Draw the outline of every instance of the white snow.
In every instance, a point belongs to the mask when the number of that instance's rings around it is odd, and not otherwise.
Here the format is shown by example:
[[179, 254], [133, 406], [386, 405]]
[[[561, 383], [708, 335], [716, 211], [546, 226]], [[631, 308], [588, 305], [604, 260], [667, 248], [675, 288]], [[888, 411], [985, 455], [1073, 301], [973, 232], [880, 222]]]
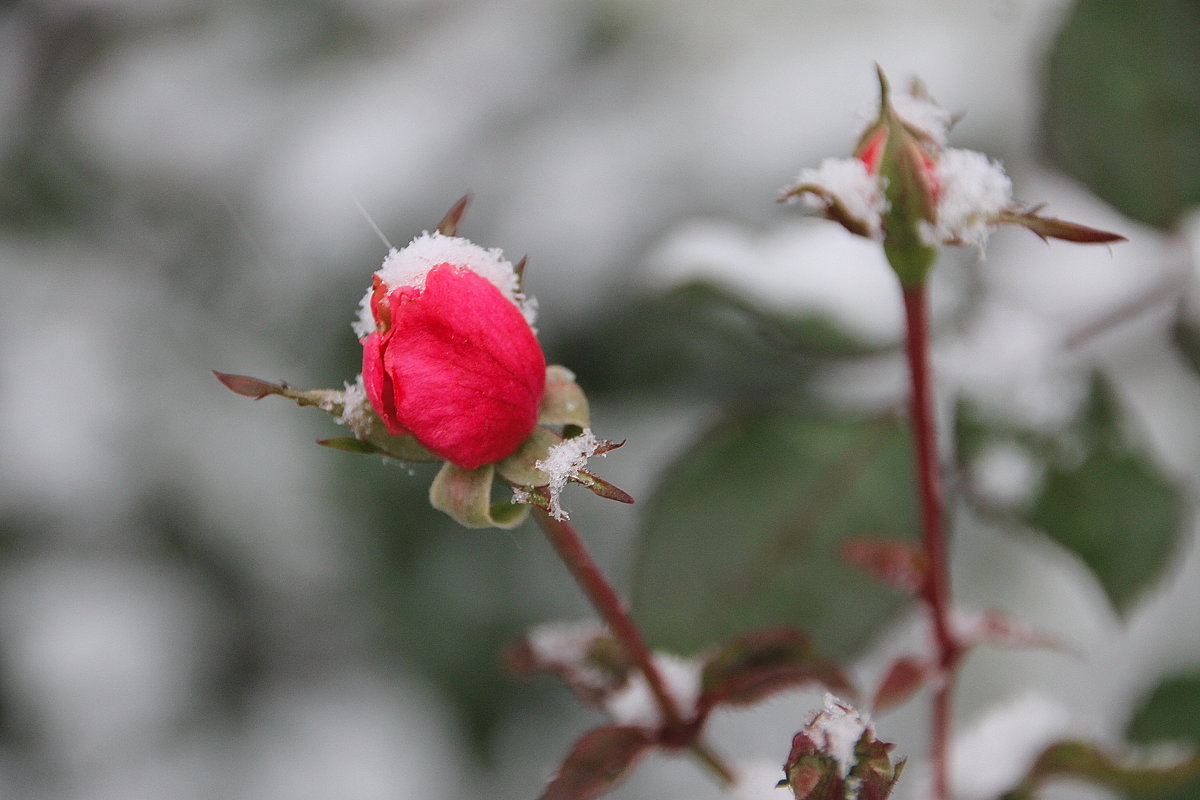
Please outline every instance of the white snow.
[[[531, 327], [536, 319], [536, 304], [521, 291], [519, 279], [511, 262], [505, 259], [501, 250], [497, 248], [486, 249], [462, 237], [447, 236], [437, 232], [424, 232], [402, 249], [391, 248], [376, 274], [388, 288], [388, 293], [403, 287], [423, 288], [426, 275], [435, 267], [446, 264], [467, 269], [488, 280], [522, 311]], [[372, 291], [369, 287], [360, 304], [357, 318], [352, 326], [360, 339], [376, 328], [370, 308]]]
[[868, 715], [859, 712], [830, 693], [826, 693], [824, 701], [824, 709], [816, 714], [804, 731], [818, 747], [837, 761], [843, 778], [847, 777], [858, 761], [854, 750], [865, 732], [873, 732], [873, 725]]
[[1012, 183], [999, 163], [976, 151], [948, 148], [941, 152], [933, 170], [940, 187], [938, 199], [936, 228], [931, 243], [948, 242], [959, 242], [970, 245], [982, 245], [987, 237], [990, 225], [997, 214], [1012, 204]]
[[[881, 229], [881, 216], [887, 205], [879, 178], [870, 174], [863, 162], [856, 158], [825, 158], [817, 168], [808, 168], [801, 170], [796, 179], [794, 186], [814, 185], [842, 205], [853, 218], [862, 222], [868, 229], [872, 238], [878, 237]], [[800, 198], [805, 205], [816, 210], [826, 210], [826, 200], [818, 194], [807, 192]]]
[[730, 796], [735, 800], [794, 800], [794, 795], [788, 786], [777, 786], [784, 775], [780, 764], [764, 760], [740, 763], [733, 766], [738, 780], [730, 790]]
[[549, 512], [554, 519], [563, 520], [570, 518], [561, 505], [561, 494], [569, 480], [579, 477], [581, 471], [586, 465], [589, 458], [595, 454], [601, 442], [595, 437], [590, 428], [585, 428], [580, 435], [567, 439], [549, 448], [545, 458], [535, 462], [535, 467], [547, 473], [551, 477], [547, 485], [550, 496]]
[[[631, 675], [622, 687], [607, 698], [606, 709], [616, 723], [655, 729], [663, 723], [658, 705], [643, 674], [638, 672]], [[701, 686], [701, 662], [663, 653], [654, 653], [653, 660], [668, 693], [675, 702], [684, 720], [694, 717]]]
[[575, 678], [596, 689], [603, 689], [610, 685], [611, 681], [608, 675], [588, 665], [587, 658], [590, 647], [597, 638], [608, 634], [607, 628], [596, 620], [579, 620], [581, 621], [547, 623], [534, 627], [527, 636], [526, 640], [536, 659], [542, 664], [567, 670]]
[[371, 408], [365, 390], [362, 373], [356, 376], [354, 383], [346, 383], [343, 398], [343, 409], [341, 414], [337, 419], [341, 424], [345, 424], [356, 436], [365, 435], [368, 431]]
[[995, 797], [1012, 787], [1028, 769], [1033, 760], [1047, 744], [1068, 734], [1068, 715], [1065, 709], [1053, 699], [1040, 694], [1028, 693], [1013, 698], [997, 707], [957, 735], [951, 748], [951, 781], [959, 800], [983, 800]]

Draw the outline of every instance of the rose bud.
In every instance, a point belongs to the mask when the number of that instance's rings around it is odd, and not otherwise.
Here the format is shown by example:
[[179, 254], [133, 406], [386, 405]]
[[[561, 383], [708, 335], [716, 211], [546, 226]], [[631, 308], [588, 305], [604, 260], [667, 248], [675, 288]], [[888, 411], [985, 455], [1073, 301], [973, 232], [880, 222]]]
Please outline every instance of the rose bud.
[[780, 200], [801, 200], [856, 235], [881, 240], [888, 260], [905, 286], [921, 285], [936, 257], [938, 245], [983, 245], [991, 229], [1000, 224], [1020, 224], [1042, 237], [1085, 243], [1108, 243], [1124, 240], [1120, 235], [1037, 214], [1041, 207], [1026, 208], [1014, 202], [1011, 182], [999, 163], [980, 153], [945, 146], [953, 115], [933, 102], [918, 84], [910, 94], [893, 96], [885, 76], [880, 69], [880, 108], [877, 116], [862, 133], [852, 158], [828, 158], [818, 167], [801, 170], [795, 182], [783, 190]]
[[363, 346], [363, 382], [370, 404], [392, 435], [409, 434], [433, 454], [468, 471], [501, 460], [515, 451], [536, 426], [546, 378], [546, 362], [533, 328], [534, 303], [522, 293], [518, 273], [498, 250], [486, 250], [464, 239], [435, 232], [421, 235], [403, 249], [390, 251], [362, 302], [355, 329]]

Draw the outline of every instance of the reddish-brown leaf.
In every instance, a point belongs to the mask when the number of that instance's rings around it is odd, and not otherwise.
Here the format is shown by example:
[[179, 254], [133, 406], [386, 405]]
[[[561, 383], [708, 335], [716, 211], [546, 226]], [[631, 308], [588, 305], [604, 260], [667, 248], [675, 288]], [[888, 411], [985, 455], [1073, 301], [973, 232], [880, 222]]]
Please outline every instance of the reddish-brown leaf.
[[592, 730], [578, 740], [557, 774], [541, 795], [540, 800], [589, 800], [611, 789], [653, 746], [653, 740], [649, 732], [641, 728], [630, 726], [607, 726]]
[[845, 560], [889, 585], [914, 595], [920, 592], [928, 574], [927, 557], [916, 545], [909, 542], [858, 538], [846, 542], [841, 549], [841, 555]]
[[257, 400], [272, 394], [281, 394], [284, 390], [283, 386], [252, 377], [243, 375], [227, 374], [212, 370], [213, 375], [228, 388], [239, 395], [250, 397]]
[[905, 702], [924, 684], [930, 681], [937, 673], [935, 666], [927, 661], [911, 657], [901, 657], [892, 664], [876, 692], [871, 708], [876, 712], [892, 708]]
[[808, 636], [800, 630], [788, 628], [753, 631], [734, 639], [708, 659], [702, 674], [702, 692], [699, 705], [704, 713], [719, 705], [746, 705], [759, 701], [772, 694], [813, 682], [820, 682], [835, 693], [853, 696], [854, 690], [839, 668], [819, 655]]

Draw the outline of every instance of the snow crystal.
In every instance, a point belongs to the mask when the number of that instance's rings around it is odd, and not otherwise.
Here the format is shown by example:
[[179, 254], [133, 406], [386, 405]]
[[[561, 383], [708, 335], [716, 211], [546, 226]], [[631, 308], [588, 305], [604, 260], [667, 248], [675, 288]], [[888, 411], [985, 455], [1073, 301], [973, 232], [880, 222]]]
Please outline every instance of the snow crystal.
[[547, 473], [550, 477], [547, 487], [550, 495], [549, 502], [549, 512], [552, 517], [559, 520], [566, 520], [568, 516], [561, 504], [561, 493], [570, 479], [577, 478], [591, 456], [595, 455], [600, 443], [589, 428], [585, 428], [580, 435], [567, 439], [549, 448], [546, 458], [536, 461], [534, 467]]
[[943, 151], [935, 167], [935, 176], [941, 188], [938, 200], [937, 221], [932, 243], [950, 242], [981, 246], [987, 238], [989, 227], [996, 215], [1012, 204], [1012, 183], [999, 163], [976, 151], [950, 148]]
[[[536, 302], [523, 294], [515, 269], [498, 248], [485, 249], [462, 237], [449, 236], [436, 232], [424, 232], [402, 249], [392, 248], [375, 274], [391, 289], [406, 287], [423, 288], [427, 273], [438, 265], [449, 264], [469, 269], [488, 280], [519, 308], [532, 327], [536, 319]], [[352, 327], [359, 338], [363, 338], [376, 328], [370, 306], [372, 289], [368, 289], [359, 306], [358, 316]]]
[[336, 419], [339, 423], [344, 424], [357, 435], [365, 435], [371, 425], [370, 421], [371, 407], [365, 391], [362, 374], [356, 376], [354, 384], [346, 383], [343, 398], [343, 409], [341, 415]]
[[830, 693], [826, 693], [824, 700], [824, 710], [818, 713], [804, 731], [816, 745], [838, 762], [842, 777], [846, 778], [857, 762], [855, 750], [864, 733], [873, 733], [873, 726], [868, 716], [860, 713]]
[[[864, 224], [873, 238], [878, 236], [881, 229], [881, 215], [886, 209], [886, 202], [879, 179], [869, 173], [864, 163], [856, 158], [827, 158], [816, 168], [805, 168], [798, 175], [794, 186], [815, 186], [843, 207], [850, 216]], [[802, 202], [816, 210], [825, 210], [827, 199], [815, 193], [804, 193]]]
[[[638, 672], [631, 675], [622, 687], [607, 698], [606, 709], [616, 723], [655, 729], [662, 725], [659, 707], [643, 674]], [[681, 715], [686, 721], [694, 718], [701, 687], [701, 664], [697, 661], [662, 653], [654, 653], [653, 661], [664, 683], [668, 695], [674, 700]]]

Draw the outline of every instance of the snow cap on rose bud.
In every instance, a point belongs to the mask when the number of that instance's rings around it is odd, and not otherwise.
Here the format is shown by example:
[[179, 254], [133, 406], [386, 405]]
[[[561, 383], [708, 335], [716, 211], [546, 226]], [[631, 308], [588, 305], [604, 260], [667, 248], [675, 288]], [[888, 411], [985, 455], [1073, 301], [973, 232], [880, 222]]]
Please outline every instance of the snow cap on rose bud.
[[922, 285], [941, 245], [983, 245], [992, 227], [1001, 224], [1020, 224], [1042, 237], [1086, 243], [1108, 243], [1125, 240], [1119, 235], [1037, 214], [1041, 207], [1024, 208], [1013, 201], [1011, 181], [1000, 164], [979, 152], [945, 147], [953, 116], [930, 98], [921, 85], [915, 82], [909, 94], [892, 96], [885, 73], [877, 67], [880, 90], [880, 108], [877, 117], [866, 127], [851, 158], [828, 158], [818, 167], [801, 170], [794, 183], [782, 190], [780, 200], [800, 200], [856, 235], [881, 240], [885, 254], [904, 286]]

